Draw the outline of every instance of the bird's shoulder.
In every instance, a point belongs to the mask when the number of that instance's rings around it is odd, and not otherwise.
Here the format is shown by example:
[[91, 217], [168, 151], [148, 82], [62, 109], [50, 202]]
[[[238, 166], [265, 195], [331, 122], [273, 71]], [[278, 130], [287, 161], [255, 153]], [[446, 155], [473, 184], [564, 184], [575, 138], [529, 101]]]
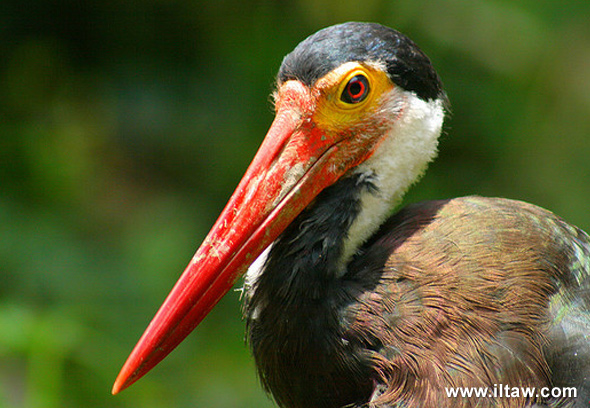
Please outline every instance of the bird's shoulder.
[[[445, 387], [491, 387], [495, 384], [538, 387], [554, 384], [579, 384], [582, 392], [583, 383], [590, 373], [590, 350], [588, 334], [581, 333], [590, 326], [589, 238], [585, 233], [544, 209], [521, 201], [471, 196], [456, 199], [426, 202], [408, 206], [392, 216], [362, 249], [362, 262], [350, 263], [350, 273], [367, 285], [346, 311], [350, 324], [346, 333], [355, 340], [368, 344], [383, 384], [376, 399], [387, 406], [395, 400], [411, 405], [411, 399], [442, 398]], [[413, 390], [418, 388], [424, 392], [419, 397]]]

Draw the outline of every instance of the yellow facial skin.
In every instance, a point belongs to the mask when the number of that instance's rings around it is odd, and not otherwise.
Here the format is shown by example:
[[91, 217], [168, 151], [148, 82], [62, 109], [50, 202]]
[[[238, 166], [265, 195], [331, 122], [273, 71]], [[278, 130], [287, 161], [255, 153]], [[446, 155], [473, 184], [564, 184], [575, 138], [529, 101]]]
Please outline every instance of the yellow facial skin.
[[[380, 105], [382, 96], [389, 93], [394, 86], [383, 69], [358, 62], [347, 62], [318, 80], [314, 86], [313, 92], [317, 94], [317, 104], [313, 117], [313, 121], [326, 132], [339, 132], [357, 127], [363, 123], [366, 118], [371, 117]], [[341, 96], [350, 80], [358, 75], [362, 75], [367, 79], [369, 90], [367, 96], [358, 103], [348, 103], [342, 100]]]

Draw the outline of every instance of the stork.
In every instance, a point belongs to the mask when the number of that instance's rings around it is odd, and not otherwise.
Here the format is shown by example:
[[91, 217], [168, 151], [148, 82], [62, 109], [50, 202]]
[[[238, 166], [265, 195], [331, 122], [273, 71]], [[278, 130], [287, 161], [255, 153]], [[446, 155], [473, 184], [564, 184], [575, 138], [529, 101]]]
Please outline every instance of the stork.
[[[419, 178], [435, 155], [445, 113], [446, 97], [442, 84], [427, 56], [408, 38], [395, 30], [377, 24], [352, 22], [328, 27], [308, 37], [284, 58], [278, 73], [274, 98], [276, 115], [264, 141], [222, 213], [130, 355], [114, 385], [113, 394], [129, 386], [156, 365], [186, 337], [244, 273], [246, 333], [263, 387], [282, 408], [588, 407], [590, 395], [590, 237], [545, 209], [519, 201], [474, 196], [413, 204], [391, 215], [409, 186]], [[486, 396], [451, 397], [448, 389], [480, 387], [491, 390]], [[499, 396], [491, 391], [504, 386], [538, 390], [534, 395]], [[541, 388], [575, 387], [575, 395], [539, 394]]]

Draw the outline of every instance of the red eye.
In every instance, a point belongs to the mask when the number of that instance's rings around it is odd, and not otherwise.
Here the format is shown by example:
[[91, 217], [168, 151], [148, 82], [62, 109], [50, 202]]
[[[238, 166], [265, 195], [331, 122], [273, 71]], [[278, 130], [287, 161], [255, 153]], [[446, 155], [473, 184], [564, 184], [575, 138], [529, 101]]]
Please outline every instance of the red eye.
[[369, 83], [367, 78], [363, 75], [357, 75], [349, 80], [341, 96], [341, 101], [352, 104], [359, 103], [365, 99], [369, 92]]

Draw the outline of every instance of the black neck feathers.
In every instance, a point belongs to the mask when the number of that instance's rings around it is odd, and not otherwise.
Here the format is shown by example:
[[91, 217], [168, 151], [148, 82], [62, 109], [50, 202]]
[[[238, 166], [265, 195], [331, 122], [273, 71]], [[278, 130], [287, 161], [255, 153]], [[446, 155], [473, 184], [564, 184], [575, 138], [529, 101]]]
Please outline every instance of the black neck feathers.
[[323, 191], [309, 207], [301, 213], [274, 243], [261, 275], [253, 286], [253, 292], [247, 301], [245, 311], [247, 317], [248, 337], [263, 385], [272, 393], [279, 405], [285, 407], [313, 406], [318, 407], [339, 407], [354, 401], [366, 400], [372, 391], [373, 387], [368, 365], [359, 364], [358, 355], [342, 339], [342, 317], [338, 314], [356, 298], [340, 277], [338, 266], [346, 233], [360, 211], [360, 195], [375, 188], [369, 176], [357, 174], [345, 178]]

